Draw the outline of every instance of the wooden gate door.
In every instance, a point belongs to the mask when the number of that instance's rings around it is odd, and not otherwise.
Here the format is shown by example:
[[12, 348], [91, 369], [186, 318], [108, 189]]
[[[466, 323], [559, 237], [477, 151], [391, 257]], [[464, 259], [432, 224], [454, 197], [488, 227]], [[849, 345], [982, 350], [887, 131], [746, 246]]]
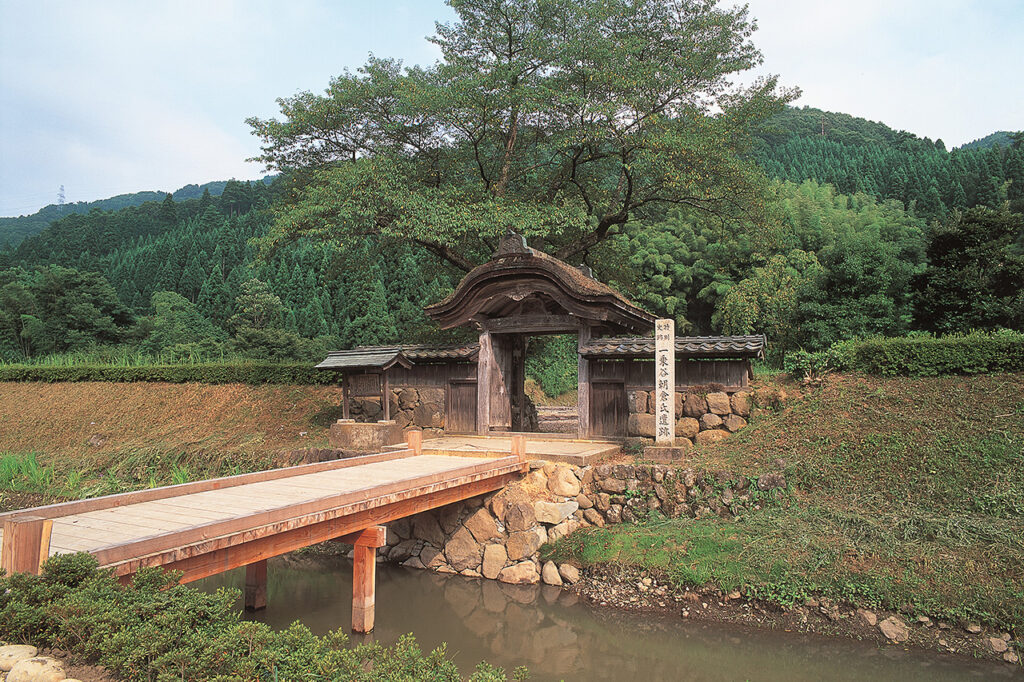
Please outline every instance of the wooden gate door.
[[621, 381], [592, 381], [591, 386], [591, 433], [595, 436], [627, 436], [628, 407], [625, 387], [625, 383]]
[[446, 424], [446, 431], [453, 433], [472, 433], [476, 432], [477, 416], [477, 382], [473, 380], [450, 380], [448, 390], [448, 406]]

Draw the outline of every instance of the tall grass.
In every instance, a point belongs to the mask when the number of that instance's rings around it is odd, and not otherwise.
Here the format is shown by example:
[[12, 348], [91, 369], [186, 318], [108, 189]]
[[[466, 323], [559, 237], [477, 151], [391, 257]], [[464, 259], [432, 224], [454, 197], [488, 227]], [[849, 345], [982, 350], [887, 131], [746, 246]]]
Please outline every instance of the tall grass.
[[102, 348], [98, 347], [93, 349], [47, 355], [10, 361], [0, 360], [0, 366], [27, 365], [45, 367], [72, 367], [101, 365], [119, 367], [140, 367], [156, 365], [189, 365], [213, 362], [238, 361], [252, 361], [252, 358], [246, 358], [237, 354], [220, 352], [206, 353], [190, 350], [186, 352], [176, 352], [166, 351], [155, 353], [149, 353], [125, 347], [114, 347]]
[[52, 489], [55, 477], [53, 467], [39, 465], [35, 454], [17, 455], [10, 453], [1, 453], [0, 458], [0, 488], [21, 492], [48, 492]]

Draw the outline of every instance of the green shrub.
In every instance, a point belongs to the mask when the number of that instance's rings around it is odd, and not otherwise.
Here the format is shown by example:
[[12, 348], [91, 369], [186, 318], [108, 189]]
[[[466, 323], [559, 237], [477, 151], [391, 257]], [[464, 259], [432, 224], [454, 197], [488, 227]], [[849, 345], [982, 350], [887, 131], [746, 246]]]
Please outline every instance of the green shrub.
[[573, 336], [564, 335], [530, 339], [529, 351], [526, 362], [526, 375], [536, 380], [546, 396], [555, 397], [576, 389], [578, 384], [578, 362], [577, 339]]
[[81, 382], [86, 381], [195, 383], [222, 384], [229, 383], [268, 384], [331, 385], [339, 378], [334, 372], [315, 369], [313, 363], [283, 363], [234, 361], [191, 364], [179, 364], [128, 366], [106, 364], [54, 366], [18, 364], [0, 365], [0, 381]]
[[847, 367], [871, 374], [885, 376], [932, 376], [1013, 372], [1024, 371], [1024, 334], [1007, 330], [992, 333], [976, 332], [967, 334], [936, 337], [925, 335], [890, 338], [875, 338], [846, 343], [841, 354]]
[[[221, 589], [212, 595], [177, 583], [177, 574], [143, 568], [128, 587], [120, 585], [110, 572], [98, 570], [95, 558], [83, 553], [53, 557], [44, 565], [42, 576], [0, 574], [0, 638], [70, 651], [90, 662], [104, 665], [118, 677], [129, 680], [424, 680], [453, 681], [463, 679], [443, 647], [424, 655], [410, 634], [389, 648], [373, 642], [350, 647], [345, 633], [333, 632], [317, 637], [298, 621], [280, 632], [260, 623], [242, 621], [235, 607], [239, 591]], [[475, 682], [496, 682], [507, 679], [502, 670], [482, 662], [470, 679]], [[526, 672], [518, 670], [514, 676], [519, 680]]]
[[937, 337], [927, 334], [917, 334], [900, 337], [855, 339], [839, 342], [825, 351], [811, 352], [800, 350], [788, 353], [784, 361], [784, 369], [796, 378], [816, 378], [830, 371], [854, 370], [881, 376], [933, 376], [1014, 372], [1024, 371], [1024, 334], [1009, 330], [1002, 330], [995, 332], [975, 332]]

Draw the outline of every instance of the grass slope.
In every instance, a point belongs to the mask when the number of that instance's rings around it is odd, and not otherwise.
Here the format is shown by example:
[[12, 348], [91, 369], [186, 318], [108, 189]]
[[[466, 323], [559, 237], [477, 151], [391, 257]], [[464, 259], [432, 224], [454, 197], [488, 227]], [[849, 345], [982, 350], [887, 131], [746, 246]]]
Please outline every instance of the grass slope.
[[789, 606], [813, 594], [854, 603], [911, 611], [955, 620], [980, 620], [1021, 631], [1024, 621], [1024, 374], [926, 379], [834, 377], [785, 410], [763, 416], [737, 436], [693, 455], [694, 468], [756, 474], [777, 458], [784, 459], [791, 490], [776, 503], [736, 520], [650, 520], [641, 524], [580, 531], [547, 548], [549, 557], [587, 564], [626, 564], [665, 572], [681, 585], [715, 584], [728, 590], [743, 586], [748, 594]]

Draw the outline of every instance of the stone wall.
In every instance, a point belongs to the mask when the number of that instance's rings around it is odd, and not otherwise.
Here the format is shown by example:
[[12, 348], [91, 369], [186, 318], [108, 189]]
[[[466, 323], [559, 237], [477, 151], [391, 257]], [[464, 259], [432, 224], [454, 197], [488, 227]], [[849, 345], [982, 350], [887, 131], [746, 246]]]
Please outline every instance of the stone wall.
[[537, 552], [543, 544], [583, 528], [639, 520], [655, 512], [670, 518], [718, 516], [729, 518], [747, 508], [760, 508], [754, 490], [765, 492], [786, 486], [785, 476], [779, 469], [753, 480], [726, 472], [699, 473], [693, 470], [658, 464], [622, 464], [581, 467], [535, 460], [524, 480], [499, 491], [388, 524], [388, 545], [380, 550], [385, 559], [409, 566], [497, 580], [514, 584], [531, 584], [542, 582], [553, 585], [576, 582], [579, 574], [574, 566], [540, 562]]
[[[445, 389], [438, 387], [421, 387], [410, 386], [391, 389], [390, 416], [403, 429], [410, 426], [417, 426], [429, 432], [438, 432], [444, 429], [445, 421]], [[383, 419], [383, 410], [379, 399], [354, 397], [351, 401], [350, 417], [360, 422], [373, 422]]]
[[[717, 441], [747, 426], [747, 419], [750, 415], [752, 393], [748, 388], [730, 394], [723, 390], [713, 391], [702, 390], [698, 387], [692, 387], [684, 391], [675, 391], [675, 411], [677, 446], [700, 445]], [[655, 396], [653, 391], [637, 390], [628, 392], [627, 398], [629, 414], [628, 421], [628, 435], [634, 437], [655, 438]]]

